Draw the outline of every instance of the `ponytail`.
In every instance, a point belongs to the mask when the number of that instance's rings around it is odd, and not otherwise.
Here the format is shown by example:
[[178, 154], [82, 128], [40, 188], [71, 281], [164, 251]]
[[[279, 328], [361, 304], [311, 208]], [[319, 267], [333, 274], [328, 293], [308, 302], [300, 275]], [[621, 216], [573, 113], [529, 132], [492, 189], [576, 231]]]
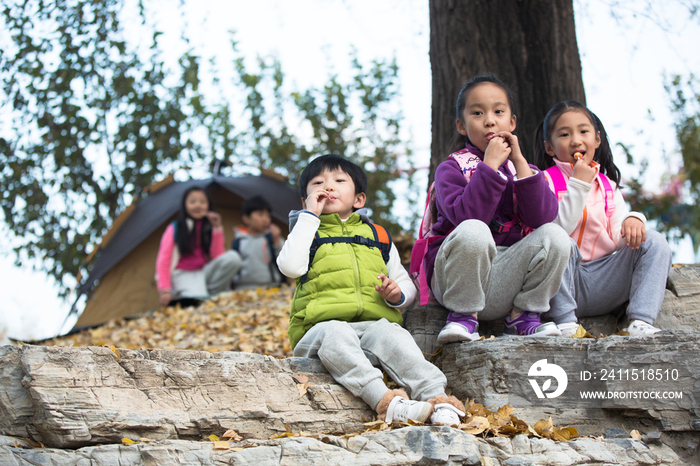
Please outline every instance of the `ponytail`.
[[545, 145], [544, 124], [544, 120], [536, 127], [534, 143], [534, 162], [536, 166], [542, 170], [545, 170], [554, 165], [553, 157], [547, 154]]
[[594, 113], [589, 111], [596, 129], [600, 135], [601, 142], [597, 150], [596, 149], [595, 160], [600, 164], [600, 172], [604, 174], [620, 188], [621, 174], [619, 168], [614, 164], [612, 151], [607, 134], [601, 121]]

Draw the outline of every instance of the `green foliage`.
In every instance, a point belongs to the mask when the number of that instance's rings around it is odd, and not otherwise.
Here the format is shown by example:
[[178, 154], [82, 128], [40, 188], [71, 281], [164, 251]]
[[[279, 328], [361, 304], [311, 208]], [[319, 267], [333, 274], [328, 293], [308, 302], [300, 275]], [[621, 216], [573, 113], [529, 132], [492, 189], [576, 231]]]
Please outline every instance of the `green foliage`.
[[649, 218], [657, 221], [657, 228], [668, 235], [681, 237], [687, 235], [692, 239], [695, 253], [700, 246], [700, 213], [697, 206], [700, 202], [700, 94], [697, 87], [700, 82], [692, 75], [684, 82], [681, 76], [676, 75], [666, 87], [676, 119], [675, 128], [683, 164], [681, 170], [667, 180], [667, 187], [661, 195], [652, 195], [643, 191], [640, 180], [634, 180], [630, 185], [633, 194], [630, 198], [631, 208], [642, 212]]
[[[400, 177], [398, 158], [410, 170], [410, 153], [399, 137], [401, 116], [395, 104], [398, 89], [396, 64], [377, 62], [366, 68], [352, 55], [353, 77], [347, 84], [333, 75], [323, 89], [288, 90], [278, 59], [259, 59], [256, 73], [248, 70], [233, 41], [235, 85], [246, 97], [239, 105], [220, 96], [225, 92], [211, 62], [213, 76], [204, 84], [201, 59], [191, 51], [183, 56], [174, 70], [166, 68], [158, 44], [159, 31], [154, 31], [149, 49], [137, 49], [126, 38], [119, 16], [124, 0], [50, 0], [21, 2], [0, 0], [4, 35], [0, 37], [0, 113], [8, 122], [0, 131], [0, 201], [5, 223], [16, 237], [15, 249], [18, 264], [25, 259], [41, 263], [60, 284], [66, 285], [65, 278], [77, 275], [91, 247], [105, 232], [111, 222], [144, 188], [168, 173], [193, 164], [208, 165], [217, 160], [254, 172], [259, 168], [273, 169], [294, 183], [311, 156], [335, 151], [364, 166], [370, 174], [369, 205], [376, 219], [398, 229], [397, 218], [390, 213], [395, 198], [390, 183]], [[214, 99], [202, 89], [213, 89]], [[147, 24], [143, 9], [138, 11]]]
[[[391, 183], [402, 175], [397, 167], [411, 168], [410, 152], [400, 140], [400, 113], [392, 107], [398, 94], [397, 77], [398, 70], [395, 63], [386, 64], [376, 61], [366, 69], [354, 55], [352, 61], [352, 81], [342, 83], [335, 74], [322, 89], [309, 89], [288, 94], [283, 92], [284, 78], [278, 60], [259, 61], [260, 72], [254, 75], [246, 73], [242, 67], [242, 57], [237, 60], [237, 71], [246, 96], [246, 108], [252, 124], [252, 132], [247, 139], [247, 145], [261, 167], [275, 170], [283, 174], [295, 185], [308, 160], [314, 155], [325, 153], [337, 153], [364, 167], [369, 174], [367, 207], [372, 210], [374, 220], [383, 223], [395, 233], [399, 231], [397, 217], [390, 212], [396, 198]], [[293, 120], [302, 122], [300, 132], [312, 135], [305, 139], [292, 133], [286, 123], [292, 105], [300, 116]], [[270, 105], [265, 104], [265, 88], [269, 90]]]

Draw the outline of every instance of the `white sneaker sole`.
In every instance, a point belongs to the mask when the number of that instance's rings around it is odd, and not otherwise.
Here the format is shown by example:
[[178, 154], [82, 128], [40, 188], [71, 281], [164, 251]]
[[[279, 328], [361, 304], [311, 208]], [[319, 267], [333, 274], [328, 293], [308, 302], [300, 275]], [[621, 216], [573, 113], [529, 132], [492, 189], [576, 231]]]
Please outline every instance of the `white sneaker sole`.
[[569, 323], [564, 323], [557, 326], [561, 333], [561, 337], [568, 338], [573, 337], [578, 330], [579, 324], [578, 322], [571, 323], [573, 322], [567, 322]]
[[477, 340], [480, 336], [478, 330], [471, 334], [465, 326], [455, 322], [450, 322], [441, 330], [437, 338], [437, 343], [440, 345], [454, 342], [471, 341]]
[[516, 333], [508, 333], [510, 327], [506, 327], [504, 334], [505, 335], [519, 336], [526, 337], [537, 337], [560, 336], [562, 334], [558, 327], [553, 322], [549, 322], [541, 325], [538, 330], [538, 331], [532, 334], [524, 335], [520, 335]]

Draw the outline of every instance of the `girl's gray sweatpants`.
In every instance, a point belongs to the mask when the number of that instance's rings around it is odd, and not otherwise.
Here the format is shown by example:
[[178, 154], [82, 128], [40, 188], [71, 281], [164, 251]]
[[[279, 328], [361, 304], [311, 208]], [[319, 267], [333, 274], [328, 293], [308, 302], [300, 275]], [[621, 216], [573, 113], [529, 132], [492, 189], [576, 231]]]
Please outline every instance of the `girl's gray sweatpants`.
[[477, 313], [480, 320], [495, 320], [505, 317], [511, 310], [543, 313], [549, 310], [549, 302], [559, 289], [563, 275], [573, 250], [569, 237], [561, 227], [551, 223], [541, 226], [510, 247], [496, 246], [489, 227], [483, 222], [476, 220], [468, 220], [462, 222], [449, 234], [440, 247], [435, 262], [431, 288], [438, 302], [451, 311], [467, 314]]
[[410, 333], [397, 324], [389, 322], [383, 318], [377, 321], [347, 322], [334, 320], [321, 322], [313, 326], [296, 345], [293, 353], [295, 357], [319, 358], [328, 372], [332, 375], [335, 380], [376, 410], [377, 405], [388, 390], [383, 380], [383, 374], [376, 366], [382, 367], [393, 380], [406, 389], [412, 399], [423, 401], [439, 395], [445, 395], [446, 377], [438, 368], [426, 360]]
[[627, 315], [629, 320], [640, 320], [653, 324], [662, 305], [666, 284], [672, 261], [672, 254], [666, 239], [658, 232], [648, 229], [645, 243], [635, 250], [625, 247], [611, 254], [595, 260], [582, 263], [582, 256], [573, 239], [571, 241], [575, 250], [564, 276], [561, 287], [550, 303], [551, 310], [544, 316], [551, 318], [555, 323], [576, 322], [578, 317], [588, 317], [607, 314], [628, 300]]
[[198, 298], [203, 299], [230, 289], [231, 282], [234, 276], [241, 267], [241, 259], [239, 254], [235, 251], [229, 250], [207, 263], [202, 269], [196, 270], [188, 270], [174, 269], [171, 274], [172, 290], [172, 297], [176, 299], [183, 298]]

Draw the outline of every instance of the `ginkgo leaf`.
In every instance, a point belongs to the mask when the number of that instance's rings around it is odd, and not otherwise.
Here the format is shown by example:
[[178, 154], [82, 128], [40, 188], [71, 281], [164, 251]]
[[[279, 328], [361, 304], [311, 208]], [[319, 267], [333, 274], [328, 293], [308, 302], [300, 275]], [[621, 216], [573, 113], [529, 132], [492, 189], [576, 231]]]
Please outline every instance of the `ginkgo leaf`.
[[633, 438], [638, 440], [642, 440], [642, 436], [638, 430], [633, 430], [628, 434]]
[[542, 436], [547, 437], [553, 427], [553, 424], [551, 416], [547, 421], [541, 420], [534, 424], [534, 428], [538, 434]]
[[133, 445], [138, 442], [136, 442], [128, 438], [122, 438], [121, 440], [123, 445], [128, 446]]
[[208, 439], [213, 442], [216, 442], [220, 440], [219, 437], [214, 434], [212, 434], [208, 436]]
[[232, 429], [228, 429], [221, 437], [223, 439], [230, 439], [235, 441], [239, 441], [243, 439], [239, 434]]
[[466, 433], [476, 435], [481, 433], [490, 428], [490, 423], [487, 418], [479, 416], [473, 416], [467, 423], [461, 424], [459, 428]]
[[300, 398], [304, 396], [307, 392], [307, 391], [309, 384], [307, 383], [297, 383], [296, 386], [300, 396], [298, 397]]
[[510, 403], [499, 408], [493, 415], [494, 423], [498, 426], [505, 426], [511, 422], [511, 415], [514, 409]]

